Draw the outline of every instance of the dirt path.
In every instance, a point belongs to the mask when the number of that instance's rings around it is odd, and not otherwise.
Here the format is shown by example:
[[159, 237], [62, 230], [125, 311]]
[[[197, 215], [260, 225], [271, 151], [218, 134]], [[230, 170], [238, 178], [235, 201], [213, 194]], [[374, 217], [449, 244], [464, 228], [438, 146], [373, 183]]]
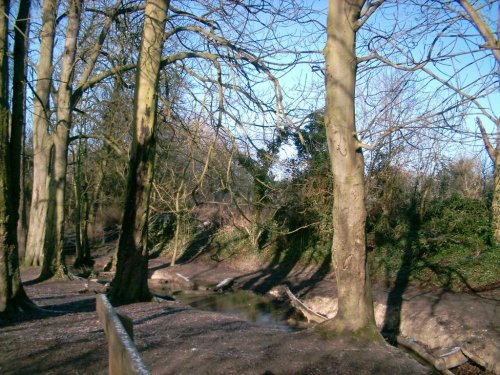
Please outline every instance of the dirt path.
[[[196, 310], [177, 302], [133, 304], [119, 308], [133, 319], [135, 342], [146, 363], [151, 367], [153, 374], [372, 374], [427, 374], [432, 372], [404, 353], [387, 345], [360, 346], [340, 340], [326, 340], [310, 331], [287, 333], [261, 327], [221, 314]], [[95, 312], [95, 293], [103, 290], [102, 285], [84, 280], [76, 280], [65, 282], [46, 282], [34, 284], [28, 281], [36, 275], [36, 270], [25, 270], [23, 275], [28, 293], [39, 306], [59, 311], [59, 315], [34, 315], [17, 322], [10, 322], [0, 325], [0, 374], [103, 374], [107, 372], [107, 346], [104, 334]], [[218, 263], [195, 262], [172, 269], [200, 284], [214, 284], [225, 278], [236, 278], [238, 285], [245, 286], [255, 285], [265, 289], [269, 283], [269, 270], [246, 270]], [[286, 279], [302, 296], [332, 292], [332, 280], [327, 278], [307, 283], [306, 278], [314, 275], [305, 270]], [[164, 259], [151, 261], [151, 270], [165, 269]]]

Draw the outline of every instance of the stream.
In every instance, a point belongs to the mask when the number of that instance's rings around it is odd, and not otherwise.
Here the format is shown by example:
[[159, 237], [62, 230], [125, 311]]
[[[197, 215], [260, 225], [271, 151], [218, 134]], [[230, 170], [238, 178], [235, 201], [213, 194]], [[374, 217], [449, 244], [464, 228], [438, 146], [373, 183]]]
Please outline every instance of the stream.
[[289, 316], [287, 307], [278, 304], [263, 296], [258, 295], [249, 291], [239, 290], [238, 291], [222, 293], [214, 292], [201, 292], [184, 291], [175, 294], [175, 298], [195, 308], [202, 310], [218, 312], [228, 315], [235, 316], [239, 318], [262, 326], [271, 327], [280, 331], [289, 332], [297, 330], [286, 323]]

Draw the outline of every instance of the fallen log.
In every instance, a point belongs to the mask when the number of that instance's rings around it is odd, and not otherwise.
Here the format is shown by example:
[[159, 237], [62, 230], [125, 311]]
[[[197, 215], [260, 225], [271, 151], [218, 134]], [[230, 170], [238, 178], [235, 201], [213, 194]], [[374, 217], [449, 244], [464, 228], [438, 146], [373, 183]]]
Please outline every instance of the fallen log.
[[220, 282], [214, 287], [214, 291], [222, 291], [229, 288], [232, 284], [234, 280], [234, 278], [226, 278]]
[[328, 319], [325, 315], [319, 313], [312, 310], [308, 307], [293, 294], [287, 286], [285, 289], [286, 293], [289, 298], [291, 303], [294, 308], [301, 312], [308, 322], [308, 323], [313, 322], [319, 323], [323, 322]]

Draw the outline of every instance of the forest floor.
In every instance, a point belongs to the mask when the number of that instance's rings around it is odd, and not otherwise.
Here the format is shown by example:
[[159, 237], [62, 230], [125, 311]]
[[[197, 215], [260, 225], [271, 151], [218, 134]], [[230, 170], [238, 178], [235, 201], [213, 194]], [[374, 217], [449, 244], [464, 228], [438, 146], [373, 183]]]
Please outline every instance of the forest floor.
[[[361, 344], [341, 339], [325, 339], [311, 329], [294, 332], [284, 332], [250, 323], [236, 317], [192, 308], [178, 301], [167, 301], [135, 304], [119, 307], [119, 311], [132, 317], [134, 325], [134, 342], [153, 374], [328, 374], [429, 374], [433, 372], [402, 351], [386, 344]], [[35, 281], [38, 269], [31, 268], [21, 271], [27, 293], [38, 306], [57, 313], [35, 313], [14, 321], [0, 323], [0, 374], [107, 374], [107, 347], [106, 338], [95, 311], [95, 295], [106, 290], [102, 284], [86, 279]], [[233, 279], [235, 287], [255, 290], [261, 293], [271, 290], [272, 286], [285, 283], [302, 297], [316, 295], [335, 295], [335, 284], [333, 278], [317, 269], [295, 269], [283, 273], [272, 267], [247, 267], [249, 263], [218, 262], [204, 258], [169, 267], [166, 259], [158, 258], [150, 261], [150, 271], [166, 270], [186, 276], [197, 285], [214, 285], [227, 278]], [[462, 306], [464, 310], [471, 311], [478, 323], [489, 321], [498, 338], [498, 311], [500, 292], [498, 288], [467, 302], [470, 306]], [[470, 363], [452, 371], [456, 374], [491, 374], [483, 369]], [[480, 304], [480, 299], [494, 305], [493, 318]], [[442, 299], [449, 309], [457, 311], [457, 305]], [[100, 258], [95, 266], [101, 268], [107, 258]], [[476, 330], [474, 322], [468, 322]]]

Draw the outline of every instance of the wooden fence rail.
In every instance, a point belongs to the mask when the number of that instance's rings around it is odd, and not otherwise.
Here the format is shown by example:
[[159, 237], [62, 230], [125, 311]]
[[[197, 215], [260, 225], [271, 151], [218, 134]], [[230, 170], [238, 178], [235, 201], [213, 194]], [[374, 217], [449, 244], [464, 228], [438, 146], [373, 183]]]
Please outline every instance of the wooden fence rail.
[[133, 342], [133, 324], [130, 318], [122, 314], [117, 313], [107, 298], [103, 293], [96, 297], [96, 307], [97, 313], [105, 332], [108, 341], [109, 363], [109, 375], [150, 375], [151, 373], [138, 352]]

